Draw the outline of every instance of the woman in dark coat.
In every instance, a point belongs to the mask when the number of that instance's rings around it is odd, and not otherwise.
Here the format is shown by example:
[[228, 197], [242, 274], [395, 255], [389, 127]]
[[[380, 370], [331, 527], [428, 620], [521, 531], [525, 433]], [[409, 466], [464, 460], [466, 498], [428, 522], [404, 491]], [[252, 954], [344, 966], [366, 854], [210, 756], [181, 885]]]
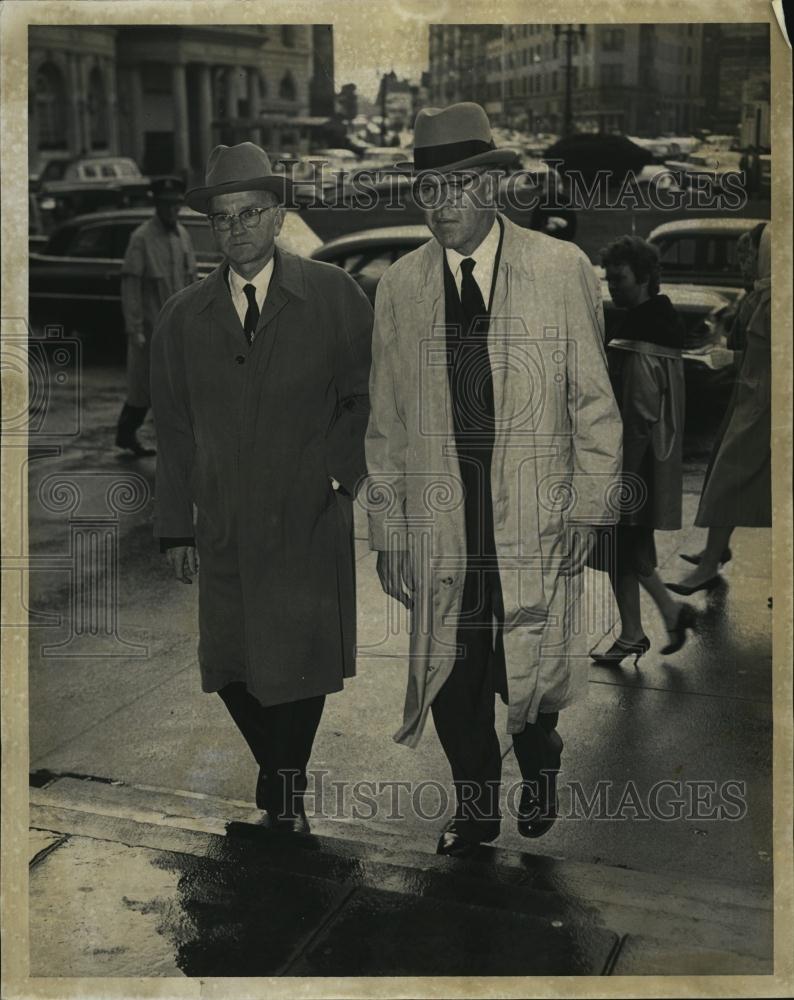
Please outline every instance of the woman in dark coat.
[[608, 570], [621, 617], [621, 635], [605, 653], [590, 653], [598, 664], [617, 664], [627, 656], [635, 656], [635, 664], [651, 645], [643, 630], [640, 607], [640, 585], [650, 594], [662, 616], [671, 641], [660, 651], [666, 655], [679, 650], [686, 640], [686, 630], [694, 626], [694, 609], [672, 599], [656, 572], [655, 530], [678, 530], [681, 526], [682, 490], [682, 451], [685, 393], [682, 357], [684, 329], [667, 296], [659, 294], [659, 257], [655, 248], [638, 237], [626, 236], [609, 245], [601, 255], [614, 305], [627, 311], [617, 336], [609, 344], [610, 370], [623, 421], [623, 512], [619, 526], [602, 536], [596, 562]]
[[[746, 328], [746, 344], [736, 385], [706, 476], [695, 524], [709, 529], [706, 548], [698, 558], [696, 567], [682, 582], [666, 584], [671, 591], [686, 595], [713, 588], [719, 581], [719, 566], [730, 558], [729, 543], [734, 527], [771, 527], [771, 229], [767, 224], [761, 237], [758, 255], [758, 277], [744, 313], [750, 313]], [[736, 363], [738, 352], [727, 350], [720, 353], [726, 363]]]

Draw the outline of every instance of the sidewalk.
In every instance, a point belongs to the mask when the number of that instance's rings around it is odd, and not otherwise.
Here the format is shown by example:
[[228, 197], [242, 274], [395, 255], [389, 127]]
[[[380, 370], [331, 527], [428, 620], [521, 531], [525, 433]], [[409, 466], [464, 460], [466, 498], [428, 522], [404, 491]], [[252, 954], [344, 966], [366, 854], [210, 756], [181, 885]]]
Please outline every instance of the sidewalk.
[[[196, 663], [196, 589], [169, 579], [151, 541], [150, 464], [122, 462], [106, 448], [107, 423], [93, 413], [81, 433], [79, 449], [30, 462], [32, 556], [42, 561], [30, 573], [30, 707], [30, 768], [35, 782], [52, 781], [46, 788], [32, 788], [33, 871], [32, 942], [44, 964], [70, 963], [67, 947], [58, 955], [49, 947], [53, 911], [72, 922], [104, 912], [58, 899], [53, 887], [89, 877], [102, 852], [110, 851], [107, 866], [132, 880], [155, 858], [144, 851], [207, 856], [221, 864], [230, 845], [225, 823], [252, 819], [256, 768], [219, 699], [201, 694]], [[747, 972], [770, 960], [771, 940], [768, 924], [771, 889], [771, 683], [770, 532], [738, 530], [733, 541], [734, 556], [717, 591], [690, 599], [701, 613], [698, 631], [680, 652], [665, 660], [656, 652], [667, 639], [652, 608], [643, 609], [653, 650], [639, 662], [608, 670], [583, 664], [589, 679], [589, 698], [561, 714], [560, 732], [565, 744], [560, 791], [561, 818], [540, 842], [521, 839], [507, 808], [494, 859], [514, 858], [497, 882], [509, 909], [514, 874], [532, 868], [590, 872], [577, 897], [586, 910], [603, 874], [619, 906], [629, 878], [639, 880], [636, 908], [648, 914], [675, 901], [687, 932], [673, 948], [672, 928], [641, 934], [668, 944], [642, 950], [631, 924], [603, 914], [597, 928], [615, 936], [587, 953], [588, 968], [621, 973], [638, 954], [649, 970], [686, 971], [681, 946], [689, 939], [698, 955], [710, 950], [724, 972], [734, 956]], [[379, 588], [362, 518], [356, 517], [359, 671], [343, 693], [329, 697], [310, 766], [323, 777], [323, 818], [312, 821], [314, 831], [338, 845], [340, 837], [379, 852], [396, 843], [408, 874], [401, 883], [423, 900], [426, 873], [447, 862], [431, 854], [450, 805], [441, 798], [423, 800], [425, 817], [399, 789], [429, 782], [428, 797], [450, 787], [448, 766], [430, 724], [417, 751], [396, 745], [391, 738], [400, 723], [406, 676], [407, 625]], [[108, 484], [127, 474], [143, 492], [143, 507], [117, 516], [120, 578], [94, 580], [100, 599], [117, 599], [119, 618], [76, 638], [77, 616], [87, 611], [72, 595], [69, 518], [36, 502], [39, 486], [55, 472], [67, 478], [86, 468], [81, 513], [105, 500]], [[697, 818], [662, 819], [646, 809], [661, 781], [687, 799], [690, 813], [697, 789], [719, 802], [726, 782], [736, 782], [744, 811], [736, 820], [709, 818], [709, 808], [696, 805]], [[687, 569], [677, 554], [701, 548], [702, 530], [657, 534], [661, 577], [677, 580]], [[73, 960], [104, 969], [106, 942], [88, 953], [86, 941], [65, 925], [60, 928], [75, 950]], [[112, 936], [115, 921], [151, 924], [155, 919], [115, 899], [100, 927]], [[744, 907], [765, 915], [741, 941], [729, 916], [710, 921], [712, 904], [745, 919]], [[687, 477], [683, 523], [691, 526], [701, 478], [694, 472]], [[361, 781], [373, 782], [372, 806], [354, 813], [351, 791]], [[690, 927], [686, 886], [704, 883], [698, 915]], [[505, 788], [519, 780], [515, 760], [503, 733]], [[130, 826], [123, 837], [101, 826], [107, 811]], [[495, 868], [491, 859], [465, 875], [490, 884]], [[604, 635], [610, 628], [612, 607], [592, 601]], [[177, 840], [139, 841], [138, 832], [151, 826]], [[175, 882], [169, 875], [161, 896], [178, 910]], [[92, 396], [89, 405], [116, 407], [112, 390]], [[333, 859], [339, 852], [313, 837], [313, 852]], [[194, 831], [203, 846], [184, 848], [182, 828]], [[580, 815], [581, 795], [597, 804], [590, 820]], [[111, 802], [94, 799], [98, 789], [117, 791]], [[365, 888], [391, 890], [377, 875]], [[66, 883], [45, 874], [56, 862]], [[175, 815], [178, 829], [151, 817]], [[696, 929], [713, 925], [714, 934], [700, 939]], [[351, 868], [367, 871], [366, 853]], [[70, 774], [120, 783], [67, 779]], [[497, 706], [498, 727], [503, 730], [504, 706]], [[120, 792], [135, 789], [135, 807]], [[596, 594], [594, 575], [588, 575], [588, 594]], [[152, 966], [135, 974], [165, 974]], [[251, 864], [266, 864], [260, 849]], [[297, 963], [283, 951], [278, 961]], [[340, 788], [340, 809], [331, 793]]]
[[771, 900], [765, 891], [697, 879], [646, 873], [483, 847], [478, 857], [461, 862], [412, 849], [404, 838], [369, 831], [365, 840], [343, 824], [321, 820], [312, 836], [278, 835], [251, 824], [256, 812], [244, 804], [70, 778], [57, 778], [41, 789], [31, 789], [31, 976], [345, 976], [771, 974]]

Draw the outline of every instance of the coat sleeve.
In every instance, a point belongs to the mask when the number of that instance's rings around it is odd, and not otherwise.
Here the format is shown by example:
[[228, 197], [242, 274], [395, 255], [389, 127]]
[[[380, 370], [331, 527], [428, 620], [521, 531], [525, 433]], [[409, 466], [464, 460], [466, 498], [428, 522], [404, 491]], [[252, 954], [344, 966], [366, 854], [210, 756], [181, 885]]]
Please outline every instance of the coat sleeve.
[[376, 295], [370, 382], [371, 411], [366, 436], [366, 455], [368, 475], [367, 494], [370, 546], [374, 550], [384, 551], [390, 548], [395, 535], [407, 545], [407, 525], [405, 519], [407, 429], [398, 403], [397, 382], [397, 365], [395, 351], [397, 333], [393, 306], [388, 287], [388, 281], [385, 277], [379, 283]]
[[616, 522], [619, 512], [612, 508], [622, 460], [622, 423], [609, 378], [604, 346], [605, 332], [599, 279], [589, 261], [581, 251], [577, 251], [576, 279], [566, 284], [566, 313], [568, 342], [575, 344], [575, 349], [567, 352], [568, 411], [572, 430], [572, 440], [575, 501], [569, 517], [569, 521], [584, 524], [603, 524]]
[[122, 267], [121, 286], [121, 299], [125, 328], [127, 335], [142, 333], [143, 327], [143, 277], [145, 269], [144, 244], [138, 233], [134, 232], [131, 237], [127, 249]]
[[344, 303], [341, 327], [337, 327], [334, 370], [334, 377], [337, 395], [337, 406], [335, 419], [327, 437], [327, 470], [351, 496], [355, 495], [366, 473], [364, 441], [369, 413], [369, 378], [373, 313], [369, 300], [357, 284], [346, 275], [339, 273], [344, 279]]
[[193, 507], [190, 484], [195, 455], [195, 441], [189, 405], [182, 346], [182, 325], [178, 297], [171, 298], [162, 309], [156, 324], [151, 347], [151, 398], [157, 433], [158, 454], [156, 467], [154, 535], [159, 538], [183, 539], [193, 537]]

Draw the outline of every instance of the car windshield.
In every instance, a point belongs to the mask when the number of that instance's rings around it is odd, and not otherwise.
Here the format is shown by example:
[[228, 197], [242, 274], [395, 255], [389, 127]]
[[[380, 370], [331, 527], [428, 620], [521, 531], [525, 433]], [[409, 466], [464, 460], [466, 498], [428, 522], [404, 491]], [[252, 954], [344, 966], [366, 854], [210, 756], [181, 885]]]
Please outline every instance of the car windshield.
[[659, 246], [663, 274], [672, 275], [684, 273], [693, 276], [722, 276], [739, 277], [739, 271], [736, 255], [736, 235], [716, 235], [669, 237], [660, 241]]

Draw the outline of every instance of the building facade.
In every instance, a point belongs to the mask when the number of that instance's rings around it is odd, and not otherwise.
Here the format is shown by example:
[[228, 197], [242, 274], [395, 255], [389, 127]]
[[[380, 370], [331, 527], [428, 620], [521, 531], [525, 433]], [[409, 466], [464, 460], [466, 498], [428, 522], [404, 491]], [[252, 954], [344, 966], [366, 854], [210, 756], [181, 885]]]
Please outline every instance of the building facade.
[[769, 26], [765, 24], [725, 24], [704, 25], [702, 90], [704, 98], [704, 127], [717, 134], [735, 134], [742, 118], [742, 88], [746, 81], [770, 75], [770, 49]]
[[[569, 76], [572, 125], [578, 131], [618, 132], [648, 136], [669, 132], [688, 132], [697, 127], [702, 116], [701, 77], [702, 26], [698, 24], [599, 25], [560, 25], [560, 29], [571, 29], [569, 70], [567, 35], [550, 24], [479, 26], [471, 38], [462, 26], [445, 26], [435, 34], [431, 27], [430, 70], [434, 97], [447, 104], [454, 100], [478, 100], [496, 123], [535, 132], [560, 134], [565, 126], [566, 94]], [[455, 72], [455, 45], [460, 47], [459, 65]]]
[[46, 159], [101, 153], [132, 156], [147, 174], [179, 172], [191, 183], [202, 178], [209, 151], [217, 144], [251, 140], [276, 153], [308, 152], [312, 130], [322, 123], [330, 92], [328, 115], [333, 113], [333, 37], [326, 25], [263, 25], [207, 26], [188, 25], [102, 28], [36, 26], [30, 28], [30, 169], [35, 172]]
[[430, 105], [443, 106], [463, 101], [473, 101], [482, 103], [486, 91], [487, 75], [487, 47], [490, 40], [500, 35], [502, 28], [497, 25], [431, 25], [429, 31], [429, 53], [428, 90]]

